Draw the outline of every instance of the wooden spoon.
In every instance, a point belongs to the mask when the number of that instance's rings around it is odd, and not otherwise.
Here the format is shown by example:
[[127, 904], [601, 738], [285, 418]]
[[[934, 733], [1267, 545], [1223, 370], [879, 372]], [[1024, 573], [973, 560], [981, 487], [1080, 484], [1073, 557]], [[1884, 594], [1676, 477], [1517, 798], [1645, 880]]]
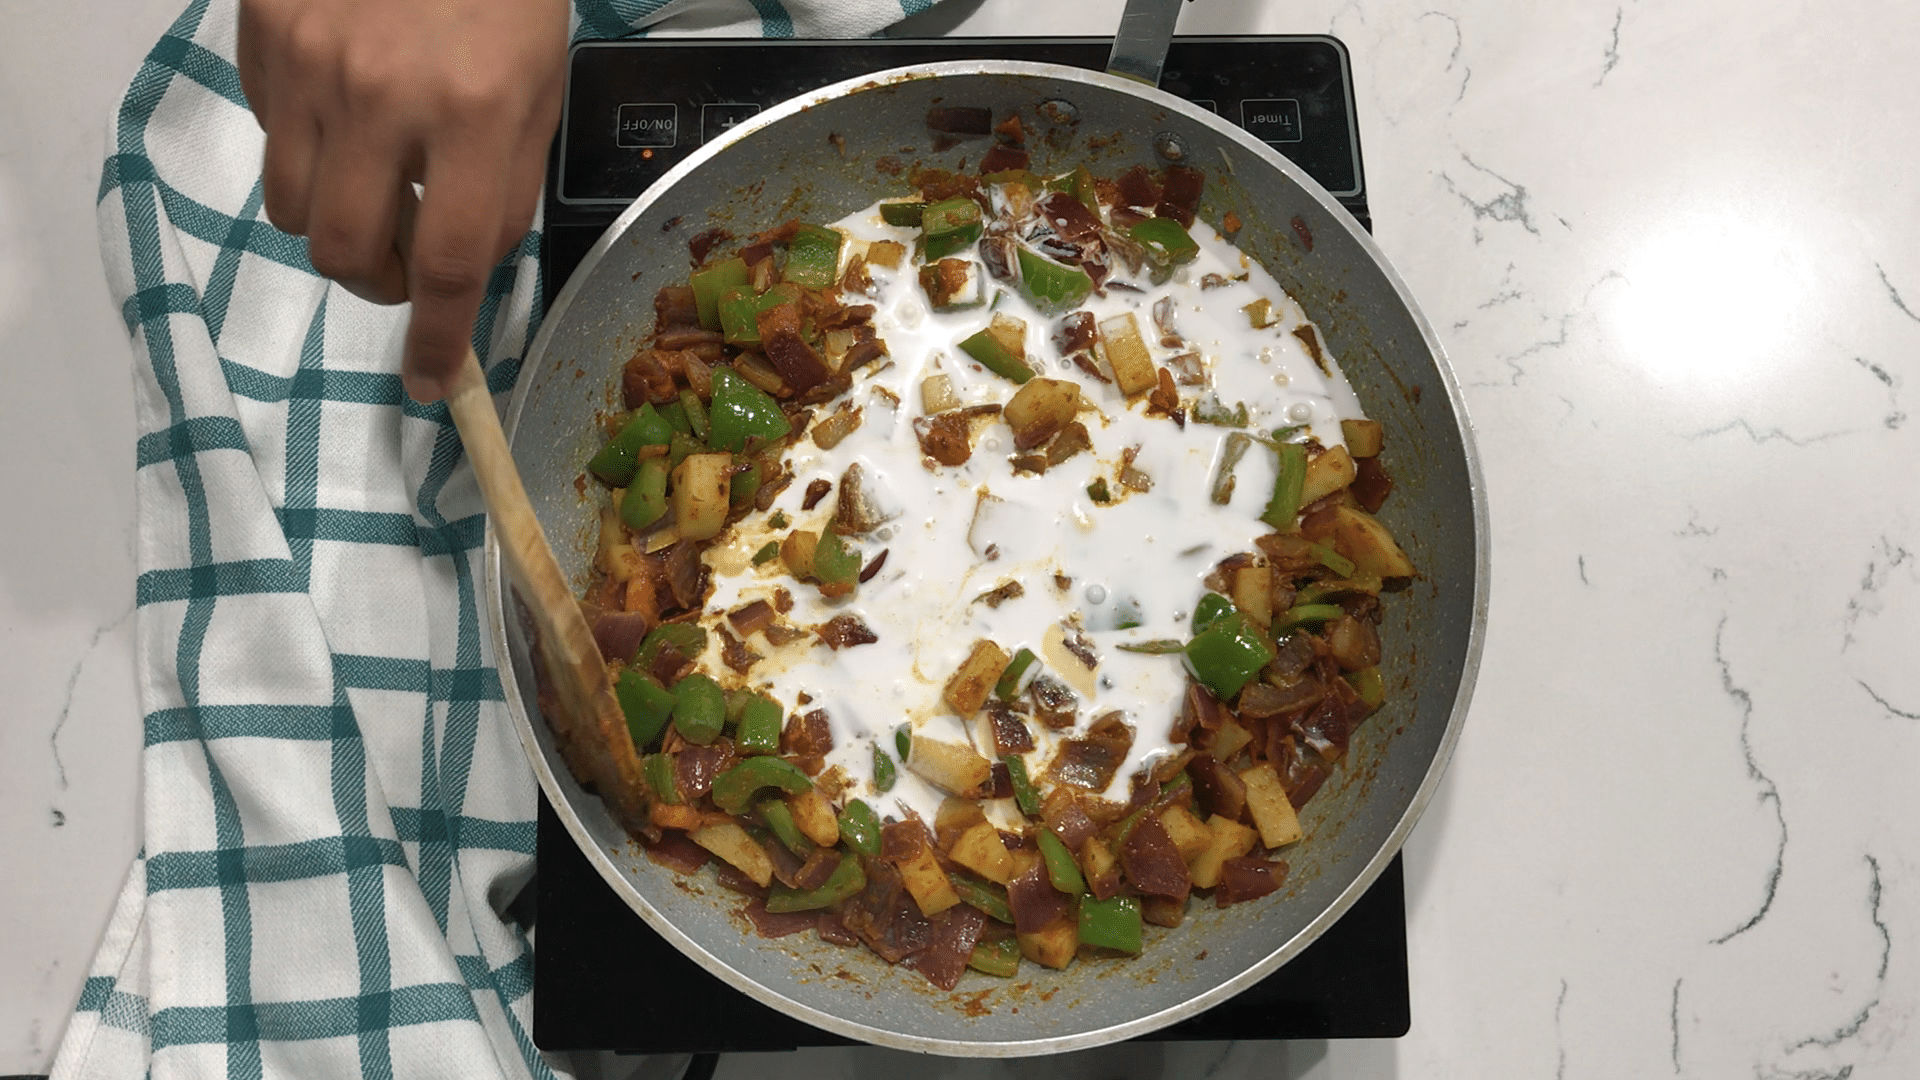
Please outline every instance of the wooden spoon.
[[[512, 591], [534, 626], [532, 649], [548, 689], [559, 710], [546, 716], [558, 745], [575, 776], [591, 783], [620, 823], [631, 830], [645, 826], [649, 820], [641, 763], [600, 650], [534, 513], [514, 463], [480, 363], [470, 344], [445, 400], [477, 478]], [[411, 249], [417, 201], [409, 187], [401, 198], [396, 247], [404, 263]]]
[[589, 778], [618, 821], [631, 829], [648, 823], [641, 764], [601, 652], [532, 509], [515, 466], [478, 358], [469, 346], [446, 402], [477, 478], [510, 583], [535, 628], [534, 652], [557, 702], [559, 715], [547, 715], [562, 753], [577, 777]]

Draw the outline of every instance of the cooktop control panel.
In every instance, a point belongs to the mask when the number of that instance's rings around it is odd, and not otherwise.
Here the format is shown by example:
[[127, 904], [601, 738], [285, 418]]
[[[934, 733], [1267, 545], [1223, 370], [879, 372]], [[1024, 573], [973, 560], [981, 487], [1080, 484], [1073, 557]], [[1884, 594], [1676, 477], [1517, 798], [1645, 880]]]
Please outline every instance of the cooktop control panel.
[[[871, 39], [853, 42], [661, 39], [582, 43], [573, 49], [551, 201], [555, 221], [607, 218], [697, 148], [772, 105], [833, 82], [907, 64], [970, 59], [999, 59], [1047, 62], [1099, 70], [1105, 67], [1111, 40], [1091, 38], [980, 38], [927, 40]], [[1343, 46], [1333, 37], [1179, 37], [1170, 48], [1160, 88], [1227, 118], [1293, 161], [1364, 221], [1365, 196], [1348, 58]]]

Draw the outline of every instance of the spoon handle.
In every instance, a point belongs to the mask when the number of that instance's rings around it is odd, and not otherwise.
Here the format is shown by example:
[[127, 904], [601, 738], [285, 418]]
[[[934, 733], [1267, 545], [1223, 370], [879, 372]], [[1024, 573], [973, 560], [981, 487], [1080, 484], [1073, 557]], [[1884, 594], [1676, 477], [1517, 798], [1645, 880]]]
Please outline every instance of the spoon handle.
[[535, 654], [558, 708], [546, 710], [561, 750], [578, 778], [590, 778], [618, 821], [632, 828], [648, 820], [641, 765], [597, 644], [534, 513], [514, 463], [479, 362], [470, 348], [446, 401], [481, 490], [508, 578], [536, 631]]
[[1127, 0], [1106, 69], [1108, 73], [1133, 79], [1151, 86], [1158, 85], [1182, 0]]

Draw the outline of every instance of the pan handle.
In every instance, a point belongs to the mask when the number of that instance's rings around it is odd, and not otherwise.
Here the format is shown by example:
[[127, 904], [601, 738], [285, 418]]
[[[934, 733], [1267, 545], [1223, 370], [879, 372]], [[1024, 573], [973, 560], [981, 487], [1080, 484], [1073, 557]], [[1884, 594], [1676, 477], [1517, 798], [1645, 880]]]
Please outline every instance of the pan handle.
[[1181, 0], [1127, 0], [1106, 69], [1108, 73], [1132, 79], [1154, 87], [1158, 84], [1177, 18]]

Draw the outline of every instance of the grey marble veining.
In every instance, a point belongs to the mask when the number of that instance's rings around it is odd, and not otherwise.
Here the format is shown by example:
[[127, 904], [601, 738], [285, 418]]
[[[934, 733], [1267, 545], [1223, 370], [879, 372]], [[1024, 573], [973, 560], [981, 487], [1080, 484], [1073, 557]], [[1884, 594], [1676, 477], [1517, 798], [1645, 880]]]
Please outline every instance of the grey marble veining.
[[[1183, 8], [1182, 33], [1333, 32], [1352, 49], [1375, 234], [1437, 326], [1466, 391], [1485, 461], [1493, 524], [1493, 603], [1480, 691], [1447, 780], [1407, 850], [1413, 1032], [1395, 1043], [1192, 1044], [1099, 1051], [1041, 1062], [907, 1062], [880, 1050], [727, 1059], [721, 1077], [760, 1075], [773, 1062], [794, 1077], [1084, 1077], [1908, 1077], [1919, 1075], [1920, 816], [1909, 793], [1920, 754], [1920, 439], [1909, 419], [1920, 360], [1920, 191], [1911, 146], [1920, 122], [1920, 11], [1884, 0], [1810, 8], [1700, 0], [1687, 4], [1300, 0], [1260, 6], [1204, 0]], [[176, 5], [31, 2], [0, 63], [0, 344], [14, 360], [14, 391], [0, 406], [0, 492], [15, 511], [0, 538], [0, 663], [10, 700], [0, 739], [0, 836], [25, 873], [0, 884], [8, 962], [0, 965], [0, 1074], [44, 1069], [133, 847], [139, 732], [131, 653], [130, 395], [124, 338], [98, 279], [90, 201], [108, 103]], [[1041, 5], [982, 0], [956, 22], [961, 33], [1072, 33], [1114, 21], [1116, 0]], [[583, 1061], [582, 1076], [671, 1076], [674, 1062]], [[97, 28], [77, 64], [70, 22]]]

